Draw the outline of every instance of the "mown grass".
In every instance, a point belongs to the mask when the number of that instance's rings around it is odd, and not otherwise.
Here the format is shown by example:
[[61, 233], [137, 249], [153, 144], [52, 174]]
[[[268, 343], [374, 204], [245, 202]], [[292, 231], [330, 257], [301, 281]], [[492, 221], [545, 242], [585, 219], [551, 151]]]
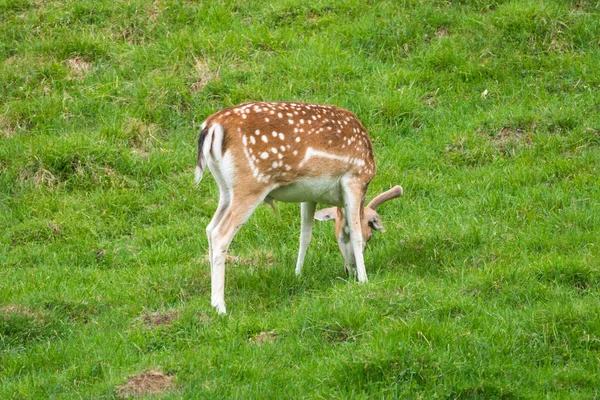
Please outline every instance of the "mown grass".
[[[600, 394], [600, 274], [599, 259], [600, 215], [600, 9], [597, 2], [584, 0], [440, 1], [288, 1], [142, 2], [2, 0], [0, 4], [0, 375], [2, 398], [92, 398], [120, 396], [117, 388], [135, 374], [158, 369], [175, 377], [176, 388], [164, 397], [209, 398], [597, 398]], [[353, 110], [372, 134], [378, 168], [370, 195], [399, 183], [406, 189], [404, 198], [381, 207], [388, 232], [372, 239], [366, 257], [369, 284], [360, 285], [346, 281], [331, 226], [317, 224], [302, 278], [293, 276], [300, 219], [297, 205], [281, 205], [281, 222], [262, 206], [237, 236], [230, 250], [235, 257], [227, 268], [226, 298], [230, 314], [220, 318], [209, 306], [209, 280], [204, 229], [216, 207], [217, 187], [210, 177], [194, 188], [195, 142], [202, 119], [220, 108], [251, 100], [289, 100], [336, 104]], [[164, 323], [149, 324], [149, 315], [165, 315]]]

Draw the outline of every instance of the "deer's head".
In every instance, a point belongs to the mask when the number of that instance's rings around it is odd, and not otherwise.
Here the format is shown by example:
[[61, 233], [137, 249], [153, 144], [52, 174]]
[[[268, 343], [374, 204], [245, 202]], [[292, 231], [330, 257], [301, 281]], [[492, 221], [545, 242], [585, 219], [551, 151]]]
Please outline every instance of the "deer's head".
[[[376, 210], [381, 204], [387, 201], [402, 196], [403, 190], [401, 186], [396, 186], [380, 194], [373, 199], [363, 210], [361, 222], [361, 227], [363, 239], [363, 251], [365, 245], [371, 238], [373, 234], [373, 230], [385, 232], [381, 217]], [[335, 220], [335, 235], [340, 249], [346, 260], [346, 265], [350, 260], [346, 259], [347, 249], [350, 240], [349, 231], [345, 224], [344, 210], [339, 207], [330, 207], [315, 212], [315, 219], [322, 221]]]

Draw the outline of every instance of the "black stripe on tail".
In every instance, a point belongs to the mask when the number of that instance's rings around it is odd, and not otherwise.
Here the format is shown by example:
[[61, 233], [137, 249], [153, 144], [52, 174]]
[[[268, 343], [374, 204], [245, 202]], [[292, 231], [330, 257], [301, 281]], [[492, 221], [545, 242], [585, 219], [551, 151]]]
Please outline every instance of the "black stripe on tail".
[[205, 139], [206, 139], [208, 132], [208, 124], [201, 130], [200, 135], [198, 141], [198, 157], [197, 164], [199, 168], [203, 171], [206, 165], [206, 160], [204, 159], [202, 151]]

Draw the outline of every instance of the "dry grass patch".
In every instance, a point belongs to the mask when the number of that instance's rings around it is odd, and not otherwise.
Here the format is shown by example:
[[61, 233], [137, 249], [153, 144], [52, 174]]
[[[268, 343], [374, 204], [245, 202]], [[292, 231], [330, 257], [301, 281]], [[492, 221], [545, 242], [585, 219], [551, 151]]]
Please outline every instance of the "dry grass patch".
[[218, 74], [212, 72], [209, 66], [207, 61], [201, 60], [194, 58], [194, 68], [195, 72], [194, 77], [196, 80], [190, 87], [192, 91], [197, 91], [202, 89], [207, 84], [211, 81], [220, 79], [219, 78]]
[[16, 124], [7, 117], [5, 116], [0, 116], [0, 129], [1, 135], [7, 138], [9, 138], [15, 136], [18, 132], [18, 124]]
[[78, 56], [78, 57], [71, 58], [66, 61], [70, 69], [74, 76], [78, 79], [83, 79], [84, 76], [91, 71], [91, 63], [87, 62], [83, 58]]
[[[247, 256], [238, 256], [230, 254], [227, 254], [226, 259], [226, 263], [239, 264], [248, 267], [253, 267], [261, 265], [270, 265], [275, 263], [276, 259], [273, 253], [269, 251], [265, 252], [260, 250], [256, 250], [251, 254]], [[205, 263], [210, 263], [209, 255], [207, 254], [204, 258]]]
[[26, 182], [32, 180], [34, 187], [45, 187], [49, 189], [54, 189], [59, 182], [59, 180], [53, 173], [39, 165], [39, 161], [38, 166], [33, 172], [32, 168], [36, 168], [31, 163], [20, 173], [19, 178], [21, 182]]
[[267, 332], [263, 331], [256, 335], [248, 339], [251, 344], [259, 345], [262, 345], [266, 343], [271, 343], [275, 342], [277, 335], [276, 330], [272, 330]]
[[439, 87], [434, 91], [429, 93], [420, 99], [422, 100], [420, 101], [427, 105], [428, 108], [433, 109], [437, 107], [437, 103], [438, 99], [437, 100], [437, 95], [439, 91]]
[[147, 158], [154, 142], [160, 142], [157, 138], [160, 128], [157, 124], [149, 123], [149, 124], [138, 118], [128, 118], [123, 124], [122, 128], [127, 137], [128, 142], [132, 147], [132, 152], [142, 157]]
[[149, 11], [149, 20], [153, 22], [153, 23], [157, 22], [157, 21], [162, 13], [162, 7], [163, 7], [160, 1], [156, 0], [155, 0], [152, 5], [152, 6]]
[[0, 307], [0, 314], [7, 316], [12, 316], [16, 315], [33, 319], [38, 320], [42, 320], [41, 314], [32, 311], [29, 308], [17, 305], [9, 305], [11, 304]]
[[127, 398], [143, 396], [151, 396], [174, 390], [175, 389], [174, 378], [173, 376], [166, 375], [161, 372], [162, 371], [153, 370], [131, 377], [126, 384], [117, 387], [117, 391], [119, 398]]

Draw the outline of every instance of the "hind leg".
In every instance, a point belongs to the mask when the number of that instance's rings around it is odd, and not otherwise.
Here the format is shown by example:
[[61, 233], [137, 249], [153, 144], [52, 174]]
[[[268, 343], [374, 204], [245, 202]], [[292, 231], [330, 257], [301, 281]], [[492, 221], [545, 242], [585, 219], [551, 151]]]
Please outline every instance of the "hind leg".
[[235, 235], [251, 215], [259, 204], [263, 201], [265, 194], [250, 193], [244, 194], [237, 193], [236, 197], [232, 198], [229, 206], [210, 234], [211, 254], [211, 305], [216, 308], [219, 313], [226, 313], [226, 308], [224, 298], [225, 276], [225, 260], [228, 249]]
[[220, 193], [219, 202], [216, 210], [210, 222], [206, 228], [206, 232], [208, 240], [209, 254], [209, 263], [212, 259], [213, 250], [212, 239], [211, 241], [212, 232], [217, 225], [222, 219], [231, 202], [231, 196], [227, 188], [220, 187], [219, 189]]

